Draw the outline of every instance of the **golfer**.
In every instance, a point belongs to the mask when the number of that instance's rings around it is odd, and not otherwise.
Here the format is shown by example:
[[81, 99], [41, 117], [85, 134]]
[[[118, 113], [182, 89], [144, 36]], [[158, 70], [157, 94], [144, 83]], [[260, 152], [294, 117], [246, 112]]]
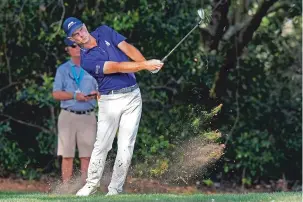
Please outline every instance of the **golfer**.
[[[81, 196], [87, 196], [96, 192], [99, 186], [108, 152], [110, 151], [114, 139], [117, 132], [118, 144], [118, 149], [113, 170], [112, 178], [108, 187], [108, 191], [107, 195], [115, 195], [123, 192], [123, 187], [131, 160], [142, 111], [142, 101], [139, 87], [138, 87], [134, 73], [143, 70], [153, 71], [162, 68], [163, 64], [160, 60], [150, 60], [146, 61], [144, 57], [136, 48], [125, 41], [126, 38], [109, 27], [105, 25], [99, 27], [94, 31], [89, 33], [85, 25], [78, 19], [73, 17], [68, 17], [63, 24], [63, 28], [68, 38], [81, 46], [81, 66], [97, 80], [99, 90], [101, 97], [98, 101], [98, 125], [96, 141], [92, 153], [89, 165], [86, 183], [83, 188], [78, 191], [76, 195]], [[128, 58], [132, 59], [135, 62], [129, 62]]]

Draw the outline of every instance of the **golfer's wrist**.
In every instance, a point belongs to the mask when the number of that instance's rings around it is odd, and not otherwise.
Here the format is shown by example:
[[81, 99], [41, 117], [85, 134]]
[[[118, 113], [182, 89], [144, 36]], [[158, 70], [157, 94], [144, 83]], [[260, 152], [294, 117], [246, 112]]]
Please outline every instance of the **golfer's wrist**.
[[139, 70], [139, 71], [144, 70], [148, 70], [149, 69], [148, 66], [149, 66], [148, 61], [142, 61], [141, 63], [140, 61]]

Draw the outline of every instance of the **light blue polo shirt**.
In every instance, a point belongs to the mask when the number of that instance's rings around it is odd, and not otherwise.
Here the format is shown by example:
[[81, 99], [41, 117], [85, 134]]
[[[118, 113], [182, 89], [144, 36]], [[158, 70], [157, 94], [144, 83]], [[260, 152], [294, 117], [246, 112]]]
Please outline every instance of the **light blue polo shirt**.
[[94, 31], [90, 34], [97, 40], [97, 46], [90, 49], [81, 48], [81, 66], [90, 74], [97, 80], [99, 92], [102, 94], [108, 94], [112, 90], [118, 90], [122, 88], [128, 87], [136, 84], [136, 79], [134, 73], [122, 73], [104, 74], [103, 71], [104, 63], [107, 61], [113, 61], [118, 62], [129, 61], [127, 55], [118, 48], [118, 44], [126, 39], [126, 38], [111, 28], [105, 25], [99, 27]]
[[[53, 92], [56, 91], [64, 91], [73, 93], [74, 92], [78, 89], [78, 87], [72, 71], [72, 67], [74, 67], [77, 76], [78, 75], [80, 74], [81, 67], [77, 66], [70, 60], [69, 60], [58, 67], [53, 85]], [[82, 111], [91, 109], [95, 107], [96, 105], [96, 100], [94, 99], [86, 102], [74, 100], [75, 99], [73, 99], [69, 100], [61, 101], [61, 105], [60, 103], [61, 108], [73, 110], [78, 111]], [[81, 92], [86, 95], [91, 93], [93, 91], [98, 91], [98, 86], [96, 80], [89, 74], [84, 70], [83, 76], [80, 82], [79, 83], [79, 87]]]

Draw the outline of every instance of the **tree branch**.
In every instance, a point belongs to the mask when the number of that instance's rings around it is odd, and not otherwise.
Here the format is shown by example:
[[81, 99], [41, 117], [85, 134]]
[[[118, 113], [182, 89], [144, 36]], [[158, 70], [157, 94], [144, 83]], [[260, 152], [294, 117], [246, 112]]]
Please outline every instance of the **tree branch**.
[[223, 36], [222, 39], [226, 41], [230, 40], [231, 38], [237, 34], [241, 30], [245, 27], [247, 27], [249, 23], [250, 23], [252, 18], [248, 17], [246, 20], [240, 23], [238, 23], [232, 26], [230, 26]]
[[[19, 11], [17, 12], [20, 14], [16, 15], [14, 22], [14, 23], [18, 23], [20, 27], [20, 30], [24, 30], [24, 28], [21, 22], [21, 14], [23, 10], [25, 5], [27, 2], [27, 0], [24, 0]], [[15, 13], [14, 14], [15, 16]]]
[[266, 16], [269, 9], [274, 3], [278, 1], [279, 0], [264, 0], [263, 3], [256, 13], [253, 17], [250, 23], [245, 30], [243, 30], [242, 38], [240, 38], [240, 42], [242, 42], [242, 44], [238, 44], [241, 46], [241, 49], [248, 44], [251, 40], [254, 33], [258, 28], [264, 16]]
[[[8, 51], [7, 44], [4, 44], [4, 52], [6, 63], [7, 68], [8, 72], [8, 79], [10, 85], [12, 82], [11, 66], [10, 63], [11, 59], [8, 54]], [[6, 37], [6, 33], [7, 32], [3, 31], [3, 41], [7, 42], [5, 41], [7, 41]]]
[[1, 113], [0, 115], [14, 121], [18, 123], [32, 127], [40, 130], [44, 132], [52, 134], [51, 133], [53, 132], [51, 131], [50, 130], [38, 125], [26, 122], [15, 118], [9, 115]]
[[212, 33], [213, 38], [212, 36], [211, 42], [209, 45], [210, 50], [216, 50], [223, 35], [226, 29], [229, 25], [228, 19], [227, 16], [229, 10], [230, 4], [230, 0], [216, 0], [214, 1], [215, 7], [213, 10], [211, 22], [209, 28], [210, 29], [211, 29], [210, 33]]
[[201, 38], [208, 39], [210, 38], [214, 36], [212, 34], [211, 31], [207, 28], [201, 28], [200, 26], [199, 30], [200, 28], [200, 35], [203, 37]]
[[[55, 31], [54, 36], [58, 35], [61, 29], [62, 24], [65, 14], [65, 8], [63, 0], [61, 0], [59, 1], [63, 10], [61, 16], [60, 20], [58, 22], [52, 23], [51, 27], [53, 24], [58, 24], [58, 26], [56, 32]], [[52, 13], [55, 9], [57, 7], [54, 7], [51, 13], [52, 16]]]
[[272, 7], [268, 10], [267, 14], [269, 14], [277, 11], [281, 9], [289, 9], [291, 5], [290, 2], [286, 1], [288, 2], [284, 2], [274, 7]]
[[234, 39], [234, 37], [231, 38], [232, 42], [233, 45], [227, 50], [227, 54], [225, 56], [224, 62], [216, 78], [215, 82], [214, 87], [211, 92], [212, 92], [210, 96], [213, 97], [220, 97], [226, 94], [227, 83], [228, 71], [229, 71], [234, 68], [236, 63], [237, 57], [241, 55], [243, 51], [243, 49], [252, 39], [254, 33], [258, 28], [264, 16], [266, 16], [269, 9], [274, 3], [278, 1], [279, 0], [264, 0], [262, 4], [259, 8], [257, 12], [252, 18], [251, 20], [247, 21], [243, 28], [240, 32], [236, 33], [237, 36], [235, 40], [235, 43], [233, 43]]
[[11, 87], [12, 86], [13, 86], [20, 83], [18, 82], [13, 82], [1, 88], [0, 89], [0, 94], [1, 92], [2, 91], [6, 89]]
[[[49, 106], [50, 114], [52, 116], [50, 116], [53, 123], [55, 124], [56, 123], [56, 119], [55, 110], [54, 106]], [[58, 133], [57, 128], [58, 127], [53, 127], [52, 130], [53, 133], [56, 134]]]

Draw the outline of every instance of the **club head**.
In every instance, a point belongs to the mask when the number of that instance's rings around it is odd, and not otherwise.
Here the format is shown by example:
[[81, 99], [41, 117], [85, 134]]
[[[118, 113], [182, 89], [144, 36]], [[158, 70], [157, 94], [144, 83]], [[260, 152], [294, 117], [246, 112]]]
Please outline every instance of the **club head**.
[[201, 19], [202, 21], [204, 19], [205, 15], [204, 10], [202, 8], [197, 11], [197, 12], [199, 16]]

